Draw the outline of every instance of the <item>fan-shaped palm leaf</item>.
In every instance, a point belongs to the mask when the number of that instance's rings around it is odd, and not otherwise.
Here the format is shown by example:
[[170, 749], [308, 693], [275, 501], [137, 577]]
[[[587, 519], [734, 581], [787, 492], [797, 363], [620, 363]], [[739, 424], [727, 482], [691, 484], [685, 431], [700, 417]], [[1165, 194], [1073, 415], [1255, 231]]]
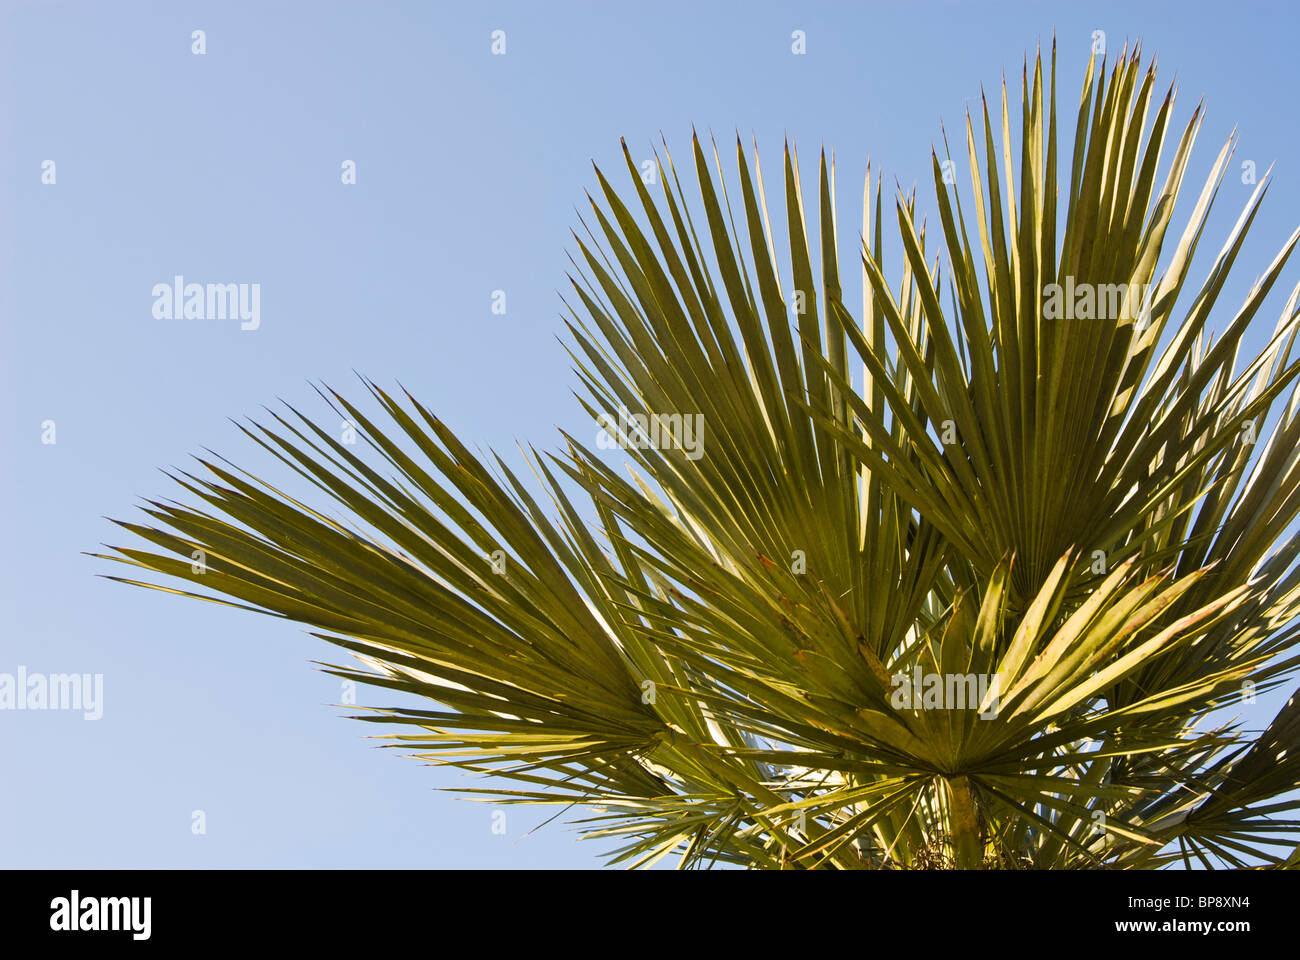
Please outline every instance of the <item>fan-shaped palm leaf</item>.
[[758, 867], [1109, 866], [1285, 862], [1294, 843], [1300, 728], [1293, 699], [1259, 737], [1222, 718], [1223, 707], [1293, 677], [1300, 576], [1286, 531], [1300, 509], [1295, 340], [1300, 286], [1289, 295], [1264, 350], [1242, 362], [1246, 336], [1300, 236], [1293, 235], [1216, 337], [1205, 331], [1267, 188], [1262, 182], [1199, 287], [1183, 288], [1233, 146], [1225, 144], [1180, 235], [1168, 232], [1203, 115], [1196, 108], [1160, 177], [1174, 91], [1157, 100], [1154, 70], [1126, 51], [1110, 71], [1088, 64], [1065, 181], [1059, 183], [1054, 50], [1045, 87], [1041, 59], [1025, 72], [1017, 143], [1003, 89], [1000, 142], [987, 106], [965, 127], [972, 196], [964, 207], [949, 179], [953, 158], [933, 156], [941, 256], [928, 252], [913, 196], [893, 202], [903, 268], [896, 288], [886, 280], [883, 188], [867, 174], [862, 227], [863, 307], [859, 318], [843, 300], [833, 165], [820, 158], [815, 222], [808, 216], [794, 150], [783, 156], [784, 230], [773, 231], [762, 172], [736, 143], [736, 179], [728, 193], [719, 154], [692, 138], [693, 201], [665, 151], [656, 201], [625, 148], [633, 192], [623, 197], [598, 170], [599, 196], [576, 244], [568, 323], [584, 407], [618, 437], [634, 469], [628, 479], [572, 435], [560, 455], [530, 455], [536, 483], [474, 456], [424, 405], [368, 382], [372, 412], [327, 389], [321, 396], [367, 440], [364, 456], [294, 409], [244, 431], [345, 510], [352, 523], [337, 521], [218, 458], [200, 460], [205, 474], [176, 473], [193, 506], [151, 501], [146, 524], [121, 523], [153, 547], [120, 546], [114, 559], [187, 582], [182, 592], [291, 618], [358, 658], [338, 675], [429, 699], [436, 709], [382, 708], [364, 719], [398, 725], [393, 741], [433, 760], [513, 780], [481, 791], [507, 801], [587, 804], [589, 835], [618, 840], [615, 861], [643, 865], [675, 852], [687, 866], [715, 859]]

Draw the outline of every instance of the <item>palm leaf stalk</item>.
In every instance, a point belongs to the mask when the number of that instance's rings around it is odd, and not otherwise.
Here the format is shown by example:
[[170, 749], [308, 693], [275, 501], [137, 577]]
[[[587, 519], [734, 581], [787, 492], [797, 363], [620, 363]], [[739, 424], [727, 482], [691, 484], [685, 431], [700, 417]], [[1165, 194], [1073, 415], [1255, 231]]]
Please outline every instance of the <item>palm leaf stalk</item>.
[[[1300, 509], [1297, 285], [1257, 355], [1244, 342], [1300, 237], [1294, 233], [1233, 312], [1218, 302], [1268, 187], [1260, 182], [1199, 286], [1188, 276], [1235, 142], [1224, 143], [1180, 232], [1173, 215], [1204, 113], [1198, 105], [1162, 164], [1175, 106], [1137, 50], [1086, 69], [1072, 142], [1058, 145], [1055, 47], [1045, 84], [1041, 54], [1024, 70], [1017, 142], [1003, 85], [999, 131], [986, 103], [966, 124], [967, 203], [949, 181], [957, 161], [931, 153], [940, 229], [930, 251], [913, 195], [898, 194], [887, 229], [882, 183], [868, 169], [863, 197], [861, 315], [843, 301], [834, 162], [819, 159], [816, 211], [805, 205], [797, 155], [787, 146], [781, 178], [786, 222], [772, 228], [762, 170], [737, 140], [730, 192], [716, 145], [690, 144], [698, 194], [690, 201], [664, 144], [656, 200], [624, 145], [633, 190], [621, 195], [601, 171], [575, 246], [566, 320], [582, 406], [618, 438], [628, 470], [567, 432], [560, 453], [524, 452], [535, 476], [526, 484], [498, 457], [477, 457], [421, 402], [366, 380], [363, 406], [323, 386], [321, 399], [365, 438], [365, 455], [292, 407], [240, 429], [345, 512], [336, 520], [215, 455], [173, 475], [190, 503], [148, 501], [145, 523], [119, 522], [146, 544], [115, 547], [110, 557], [182, 585], [113, 578], [298, 621], [356, 659], [329, 672], [429, 702], [370, 710], [361, 719], [388, 725], [390, 742], [433, 762], [495, 777], [468, 792], [500, 802], [574, 805], [584, 834], [614, 844], [610, 862], [644, 867], [672, 854], [684, 868], [719, 862], [763, 868], [1105, 867], [1228, 866], [1295, 863], [1300, 714], [1293, 696], [1263, 732], [1247, 731], [1231, 711], [1248, 694], [1295, 682], [1300, 582], [1288, 529]], [[652, 443], [631, 423], [679, 425], [667, 412], [708, 425], [703, 454], [680, 441]], [[993, 678], [974, 703], [928, 702], [930, 678]], [[1051, 287], [1102, 292], [1072, 319], [1049, 307]], [[902, 276], [890, 286], [882, 239], [896, 227]]]

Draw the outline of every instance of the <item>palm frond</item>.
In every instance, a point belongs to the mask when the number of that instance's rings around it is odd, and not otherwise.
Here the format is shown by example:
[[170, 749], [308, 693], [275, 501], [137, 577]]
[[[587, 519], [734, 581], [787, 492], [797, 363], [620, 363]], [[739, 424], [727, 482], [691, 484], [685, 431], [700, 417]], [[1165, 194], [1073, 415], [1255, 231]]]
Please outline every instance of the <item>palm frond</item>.
[[149, 500], [146, 522], [119, 525], [151, 546], [117, 546], [111, 558], [184, 585], [117, 579], [293, 619], [354, 656], [357, 665], [324, 665], [336, 675], [432, 703], [371, 709], [362, 719], [387, 725], [394, 746], [496, 779], [473, 794], [586, 809], [584, 835], [616, 845], [612, 862], [644, 867], [675, 853], [686, 868], [719, 862], [766, 868], [1083, 867], [1294, 863], [1300, 727], [1294, 696], [1258, 737], [1224, 715], [1244, 694], [1294, 683], [1300, 574], [1289, 530], [1300, 510], [1300, 361], [1291, 356], [1300, 322], [1300, 284], [1287, 297], [1262, 350], [1251, 355], [1247, 340], [1300, 238], [1296, 231], [1214, 335], [1225, 284], [1268, 189], [1263, 178], [1199, 286], [1189, 284], [1194, 256], [1233, 152], [1232, 138], [1220, 149], [1181, 233], [1172, 220], [1204, 114], [1196, 107], [1164, 164], [1175, 105], [1136, 50], [1086, 69], [1072, 144], [1058, 146], [1055, 48], [1045, 77], [1041, 55], [1022, 73], [1020, 125], [1014, 138], [1005, 84], [998, 131], [986, 103], [965, 128], [971, 191], [963, 204], [947, 144], [931, 156], [940, 230], [932, 251], [913, 195], [893, 201], [902, 277], [888, 282], [883, 185], [868, 170], [863, 195], [860, 315], [843, 300], [834, 161], [818, 160], [815, 206], [805, 201], [797, 153], [787, 144], [780, 173], [785, 228], [774, 231], [762, 169], [737, 139], [730, 190], [717, 145], [691, 137], [692, 196], [663, 145], [654, 197], [624, 145], [632, 190], [621, 195], [601, 170], [574, 252], [566, 321], [581, 405], [605, 430], [595, 446], [567, 433], [559, 452], [524, 451], [534, 476], [526, 483], [499, 457], [478, 457], [412, 395], [393, 396], [369, 379], [363, 404], [323, 387], [320, 397], [366, 441], [364, 455], [291, 407], [240, 429], [345, 514], [339, 521], [214, 455], [173, 476], [193, 505]]

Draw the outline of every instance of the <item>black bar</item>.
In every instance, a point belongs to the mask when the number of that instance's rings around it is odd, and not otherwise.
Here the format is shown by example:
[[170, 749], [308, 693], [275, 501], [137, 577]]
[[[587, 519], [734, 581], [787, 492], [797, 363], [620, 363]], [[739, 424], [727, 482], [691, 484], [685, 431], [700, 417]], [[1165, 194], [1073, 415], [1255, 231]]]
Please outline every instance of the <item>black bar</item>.
[[[632, 947], [641, 938], [668, 948], [689, 929], [692, 949], [707, 941], [733, 947], [740, 941], [773, 947], [805, 939], [811, 926], [832, 939], [914, 938], [919, 950], [930, 940], [970, 939], [972, 943], [1042, 934], [1089, 944], [1111, 939], [1182, 945], [1192, 938], [1226, 944], [1257, 936], [1282, 937], [1293, 931], [1299, 883], [1288, 871], [1158, 872], [899, 872], [839, 873], [708, 871], [673, 878], [668, 871], [331, 871], [31, 870], [0, 872], [0, 933], [6, 945], [76, 943], [93, 948], [111, 941], [132, 948], [147, 944], [248, 946], [262, 941], [264, 930], [299, 945], [368, 947], [415, 938], [442, 954], [467, 935], [457, 954], [477, 943], [539, 950], [550, 937], [600, 937], [594, 942]], [[52, 929], [70, 926], [74, 890], [80, 922], [118, 926], [117, 930]], [[148, 938], [144, 934], [144, 898], [148, 898]]]

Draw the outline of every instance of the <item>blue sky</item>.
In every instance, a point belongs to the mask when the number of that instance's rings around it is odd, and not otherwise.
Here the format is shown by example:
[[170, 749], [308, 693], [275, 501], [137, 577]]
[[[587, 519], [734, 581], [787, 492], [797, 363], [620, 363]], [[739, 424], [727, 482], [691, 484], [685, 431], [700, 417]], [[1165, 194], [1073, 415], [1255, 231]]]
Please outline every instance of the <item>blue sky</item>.
[[[838, 157], [841, 229], [851, 250], [865, 162], [906, 186], [929, 179], [929, 150], [942, 120], [957, 133], [965, 107], [1057, 35], [1061, 107], [1071, 116], [1095, 29], [1114, 53], [1131, 37], [1159, 55], [1162, 79], [1179, 78], [1178, 129], [1203, 94], [1209, 109], [1185, 190], [1194, 196], [1222, 141], [1239, 126], [1237, 162], [1276, 163], [1274, 184], [1223, 302], [1233, 306], [1300, 220], [1300, 130], [1295, 122], [1294, 11], [1282, 3], [898, 3], [695, 3], [571, 3], [4, 3], [0, 37], [0, 158], [5, 466], [0, 571], [0, 669], [104, 674], [104, 717], [93, 722], [66, 712], [0, 712], [0, 866], [96, 867], [592, 867], [601, 851], [557, 823], [527, 836], [549, 814], [511, 809], [505, 837], [491, 833], [490, 809], [433, 789], [467, 781], [380, 749], [337, 706], [340, 685], [308, 662], [342, 657], [289, 623], [123, 587], [93, 576], [111, 567], [80, 552], [123, 539], [102, 516], [130, 517], [138, 498], [172, 496], [172, 485], [156, 470], [211, 447], [245, 465], [263, 463], [227, 418], [254, 415], [280, 397], [318, 413], [308, 379], [349, 386], [354, 368], [387, 385], [399, 380], [470, 442], [512, 451], [516, 438], [551, 445], [555, 426], [588, 431], [558, 334], [570, 232], [597, 162], [623, 184], [619, 137], [644, 159], [662, 131], [677, 158], [685, 157], [692, 125], [729, 145], [737, 129], [774, 171], [785, 134], [801, 144], [806, 177], [822, 143]], [[157, 320], [151, 290], [179, 274], [192, 281], [260, 283], [260, 328], [242, 331], [237, 320]], [[1251, 191], [1229, 171], [1204, 246], [1216, 248]], [[491, 55], [491, 32], [506, 31], [506, 56]], [[792, 31], [806, 31], [807, 54], [791, 54]], [[506, 315], [490, 311], [493, 290], [506, 291]], [[356, 162], [356, 184], [341, 184], [341, 164]], [[205, 812], [207, 834], [191, 832], [193, 810]], [[41, 443], [44, 421], [56, 422], [56, 444]], [[204, 30], [205, 54], [192, 53], [192, 31]], [[55, 161], [55, 184], [41, 183], [45, 161]]]

